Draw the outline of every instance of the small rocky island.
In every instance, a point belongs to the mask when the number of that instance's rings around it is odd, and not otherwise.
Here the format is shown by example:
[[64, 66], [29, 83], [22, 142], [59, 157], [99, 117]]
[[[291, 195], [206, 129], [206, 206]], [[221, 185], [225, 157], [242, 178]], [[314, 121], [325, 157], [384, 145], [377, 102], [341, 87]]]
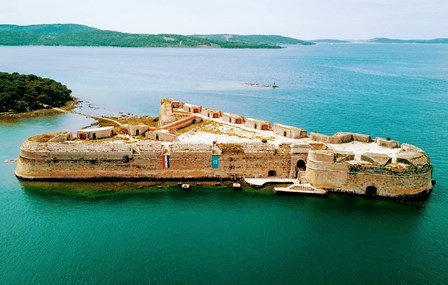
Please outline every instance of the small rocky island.
[[35, 136], [27, 139], [22, 145], [15, 175], [21, 179], [38, 180], [64, 180], [127, 179], [152, 181], [161, 180], [226, 180], [258, 185], [266, 183], [291, 183], [290, 187], [278, 188], [279, 191], [313, 194], [323, 194], [329, 192], [351, 193], [374, 197], [412, 198], [426, 197], [432, 189], [432, 167], [429, 157], [419, 148], [412, 145], [378, 137], [374, 139], [369, 135], [346, 132], [339, 132], [331, 136], [315, 133], [308, 134], [304, 129], [242, 116], [170, 99], [165, 99], [161, 102], [159, 118], [151, 120], [108, 120], [111, 124], [79, 130], [76, 135], [66, 132]]

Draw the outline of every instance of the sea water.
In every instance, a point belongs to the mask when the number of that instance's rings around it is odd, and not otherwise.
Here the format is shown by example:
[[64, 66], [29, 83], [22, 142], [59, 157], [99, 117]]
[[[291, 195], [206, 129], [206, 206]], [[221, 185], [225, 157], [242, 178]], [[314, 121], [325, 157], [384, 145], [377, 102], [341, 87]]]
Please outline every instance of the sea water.
[[[314, 46], [293, 46], [279, 50], [86, 48], [68, 47], [0, 47], [0, 71], [30, 73], [55, 79], [67, 85], [82, 102], [79, 108], [84, 113], [104, 115], [136, 114], [157, 115], [160, 98], [170, 97], [226, 111], [296, 126], [330, 135], [338, 131], [351, 131], [392, 138], [419, 146], [431, 156], [437, 183], [427, 202], [408, 202], [364, 199], [360, 197], [333, 195], [327, 197], [279, 196], [266, 189], [245, 188], [237, 192], [225, 185], [193, 186], [192, 192], [182, 192], [176, 186], [160, 185], [138, 189], [136, 184], [126, 182], [74, 183], [22, 182], [14, 176], [15, 163], [2, 162], [17, 158], [21, 142], [31, 135], [66, 130], [74, 131], [93, 122], [89, 119], [71, 114], [22, 120], [0, 124], [0, 284], [445, 284], [448, 279], [448, 147], [448, 45], [323, 44]], [[249, 87], [245, 83], [274, 84], [280, 85], [278, 89]]]

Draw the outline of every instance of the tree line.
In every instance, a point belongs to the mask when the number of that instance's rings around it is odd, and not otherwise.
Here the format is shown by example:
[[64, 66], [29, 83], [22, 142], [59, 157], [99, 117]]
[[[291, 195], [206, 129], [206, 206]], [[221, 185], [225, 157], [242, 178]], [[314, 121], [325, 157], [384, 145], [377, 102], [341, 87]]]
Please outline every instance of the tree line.
[[10, 73], [0, 72], [0, 112], [27, 112], [44, 108], [48, 106], [59, 107], [66, 105], [68, 102], [73, 100], [71, 93], [72, 91], [62, 84], [51, 79], [40, 77], [32, 74], [28, 75], [25, 75], [17, 73]]

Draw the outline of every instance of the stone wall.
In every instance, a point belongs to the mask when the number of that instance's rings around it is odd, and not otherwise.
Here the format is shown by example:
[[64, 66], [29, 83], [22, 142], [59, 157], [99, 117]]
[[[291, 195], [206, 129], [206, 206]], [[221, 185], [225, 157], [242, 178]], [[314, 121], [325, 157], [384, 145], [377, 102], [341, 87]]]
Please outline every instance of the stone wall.
[[[432, 189], [431, 180], [432, 168], [428, 157], [420, 149], [407, 144], [397, 152], [394, 160], [386, 155], [374, 153], [364, 153], [355, 160], [355, 155], [350, 152], [336, 152], [328, 145], [317, 142], [273, 145], [269, 143], [256, 142], [250, 143], [218, 143], [214, 150], [211, 144], [174, 142], [166, 143], [155, 141], [140, 141], [136, 142], [120, 141], [88, 142], [71, 141], [63, 142], [39, 141], [39, 137], [27, 139], [22, 145], [16, 171], [18, 177], [29, 179], [131, 179], [228, 179], [244, 177], [254, 177], [265, 178], [269, 176], [288, 178], [299, 177], [303, 183], [309, 182], [313, 186], [334, 191], [364, 194], [374, 189], [375, 195], [391, 197], [416, 194]], [[170, 168], [163, 169], [162, 158], [163, 154], [170, 156]], [[212, 168], [212, 155], [219, 154], [219, 168]]]
[[367, 135], [347, 132], [338, 132], [331, 136], [326, 136], [328, 135], [321, 134], [314, 132], [310, 133], [310, 137], [312, 141], [325, 143], [336, 144], [349, 143], [347, 142], [357, 141], [365, 143], [367, 143], [371, 141], [371, 136]]
[[[214, 153], [210, 144], [189, 144], [176, 142], [165, 145], [160, 142], [141, 141], [137, 143], [114, 142], [100, 143], [44, 143], [27, 140], [22, 146], [16, 172], [17, 176], [30, 179], [72, 179], [111, 178], [124, 179], [128, 178], [151, 179], [200, 179], [204, 178], [219, 179], [230, 179], [236, 177], [266, 177], [270, 175], [278, 177], [289, 177], [291, 173], [291, 145], [281, 145], [277, 147], [269, 143], [223, 144], [216, 145], [220, 150], [218, 169], [212, 168], [212, 157]], [[170, 168], [164, 169], [162, 165], [162, 154], [170, 154]]]
[[184, 118], [164, 125], [159, 129], [168, 129], [166, 130], [172, 129], [177, 130], [186, 127], [190, 125], [195, 121], [195, 117], [194, 115], [190, 115], [190, 116]]
[[[379, 154], [365, 154], [361, 157], [361, 161], [355, 161], [353, 154], [341, 154], [335, 153], [331, 150], [311, 150], [308, 155], [306, 178], [313, 186], [334, 191], [345, 192], [360, 194], [368, 194], [368, 188], [375, 189], [375, 195], [389, 197], [413, 195], [432, 189], [431, 180], [432, 168], [428, 159], [425, 154], [410, 153], [398, 155], [403, 161], [401, 162], [391, 163], [392, 158]], [[340, 157], [338, 162], [336, 157]]]

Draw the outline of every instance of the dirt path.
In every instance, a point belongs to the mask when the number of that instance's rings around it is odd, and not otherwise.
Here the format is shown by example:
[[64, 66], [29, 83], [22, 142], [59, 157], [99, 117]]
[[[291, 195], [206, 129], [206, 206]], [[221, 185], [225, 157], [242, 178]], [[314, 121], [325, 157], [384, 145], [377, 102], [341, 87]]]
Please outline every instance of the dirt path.
[[119, 126], [122, 126], [122, 124], [116, 120], [108, 118], [96, 116], [85, 114], [84, 114], [77, 112], [64, 110], [60, 108], [54, 107], [52, 107], [53, 110], [64, 113], [69, 113], [83, 116], [91, 118], [97, 120], [101, 120], [111, 122]]

